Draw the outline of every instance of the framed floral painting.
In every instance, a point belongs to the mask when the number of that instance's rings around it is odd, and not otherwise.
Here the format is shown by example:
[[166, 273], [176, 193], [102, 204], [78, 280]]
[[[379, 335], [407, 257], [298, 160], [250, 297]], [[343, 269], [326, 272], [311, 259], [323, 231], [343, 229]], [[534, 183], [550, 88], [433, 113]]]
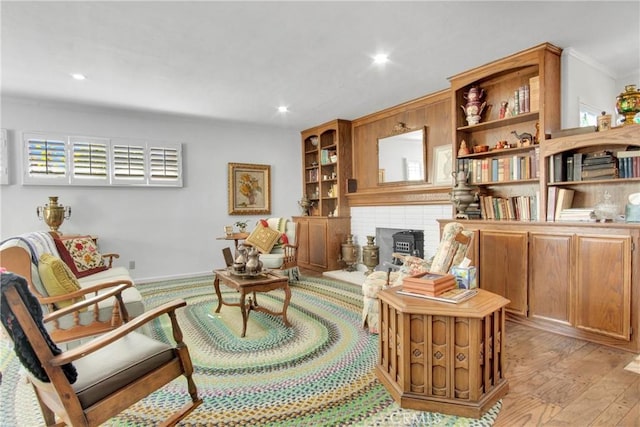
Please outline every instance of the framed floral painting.
[[231, 215], [258, 214], [271, 214], [270, 200], [271, 196], [270, 191], [270, 165], [234, 163], [228, 163], [228, 201], [229, 207], [227, 212]]

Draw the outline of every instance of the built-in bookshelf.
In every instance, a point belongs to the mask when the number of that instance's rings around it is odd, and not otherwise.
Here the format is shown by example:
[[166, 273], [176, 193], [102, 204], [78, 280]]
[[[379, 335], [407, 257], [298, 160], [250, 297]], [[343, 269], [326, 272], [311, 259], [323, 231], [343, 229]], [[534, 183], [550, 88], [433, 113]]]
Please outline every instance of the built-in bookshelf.
[[[540, 152], [542, 169], [541, 178], [547, 221], [558, 220], [558, 206], [555, 198], [560, 189], [569, 190], [574, 194], [569, 208], [576, 210], [590, 210], [594, 212], [604, 202], [617, 207], [617, 214], [623, 214], [630, 194], [640, 191], [640, 135], [640, 125], [631, 124], [604, 131], [551, 139], [541, 146]], [[580, 221], [595, 221], [594, 215], [583, 215]]]
[[[451, 77], [454, 141], [455, 164], [458, 171], [463, 170], [467, 173], [469, 184], [478, 187], [481, 218], [529, 221], [542, 220], [540, 177], [540, 147], [545, 144], [546, 135], [560, 128], [560, 60], [561, 48], [545, 43], [491, 63]], [[469, 124], [464, 106], [472, 87], [481, 90], [486, 104], [479, 123]], [[471, 154], [457, 153], [462, 144], [467, 145]], [[478, 152], [482, 146], [485, 151]]]

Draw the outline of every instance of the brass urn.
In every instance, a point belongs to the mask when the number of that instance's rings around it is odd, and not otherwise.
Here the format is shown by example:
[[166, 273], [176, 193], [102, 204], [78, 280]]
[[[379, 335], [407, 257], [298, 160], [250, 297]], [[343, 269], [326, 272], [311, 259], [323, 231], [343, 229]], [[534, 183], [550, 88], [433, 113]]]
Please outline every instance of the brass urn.
[[354, 271], [357, 269], [355, 267], [357, 262], [358, 246], [353, 243], [353, 234], [348, 234], [345, 243], [342, 243], [341, 248], [341, 259], [346, 265], [345, 271]]
[[50, 228], [54, 232], [60, 234], [58, 230], [65, 219], [69, 219], [71, 214], [71, 209], [69, 206], [65, 207], [58, 204], [58, 196], [49, 196], [49, 203], [43, 207], [41, 206], [37, 207], [37, 215], [39, 219], [44, 221]]
[[363, 264], [367, 267], [367, 271], [363, 274], [367, 275], [371, 274], [379, 263], [379, 247], [376, 245], [374, 243], [375, 236], [367, 236], [367, 245], [363, 246], [362, 250]]
[[452, 172], [452, 176], [456, 179], [456, 185], [452, 188], [451, 199], [455, 206], [457, 211], [456, 218], [468, 218], [466, 211], [469, 206], [474, 200], [473, 187], [467, 185], [467, 174], [463, 171]]
[[625, 85], [625, 91], [616, 97], [616, 106], [617, 112], [625, 116], [624, 125], [634, 124], [635, 115], [640, 112], [640, 91], [636, 90], [636, 85]]

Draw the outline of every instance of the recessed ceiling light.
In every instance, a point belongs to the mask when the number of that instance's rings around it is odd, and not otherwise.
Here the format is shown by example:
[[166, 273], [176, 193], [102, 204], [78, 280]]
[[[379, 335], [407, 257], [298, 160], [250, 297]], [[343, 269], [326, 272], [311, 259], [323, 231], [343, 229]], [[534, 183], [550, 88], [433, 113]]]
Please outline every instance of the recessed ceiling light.
[[87, 77], [83, 74], [79, 73], [72, 73], [71, 76], [73, 79], [78, 80], [85, 80], [86, 78]]
[[282, 113], [287, 113], [289, 111], [287, 106], [279, 106], [278, 109], [279, 112]]
[[388, 62], [389, 60], [389, 58], [387, 54], [385, 54], [381, 53], [374, 56], [374, 63], [377, 64], [384, 64]]

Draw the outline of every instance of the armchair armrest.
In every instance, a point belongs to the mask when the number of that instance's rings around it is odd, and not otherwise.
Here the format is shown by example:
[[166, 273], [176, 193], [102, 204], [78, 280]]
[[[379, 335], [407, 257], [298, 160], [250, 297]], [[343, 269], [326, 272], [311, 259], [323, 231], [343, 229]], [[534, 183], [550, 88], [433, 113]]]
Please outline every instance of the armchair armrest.
[[95, 285], [85, 288], [83, 288], [73, 292], [61, 295], [53, 296], [37, 296], [37, 298], [41, 304], [51, 305], [61, 301], [83, 297], [92, 293], [96, 295], [98, 291], [105, 289], [117, 287], [121, 285], [126, 285], [125, 288], [132, 287], [133, 285], [132, 281], [128, 280], [117, 280]]
[[112, 268], [113, 260], [115, 259], [119, 259], [119, 254], [115, 253], [103, 253], [102, 256], [102, 258], [106, 260], [105, 263], [107, 264], [108, 268]]
[[[148, 311], [129, 322], [111, 331], [104, 334], [90, 342], [81, 345], [54, 357], [50, 362], [57, 367], [74, 361], [94, 352], [123, 337], [129, 333], [160, 316], [167, 313], [174, 321], [175, 317], [175, 310], [182, 307], [186, 306], [186, 302], [180, 298], [171, 302], [166, 303], [154, 309]], [[174, 334], [181, 331], [174, 330]]]
[[[98, 303], [99, 302], [115, 296], [121, 306], [119, 310], [123, 313], [123, 317], [129, 317], [124, 315], [126, 313], [126, 309], [122, 301], [121, 294], [124, 290], [132, 286], [131, 284], [124, 284], [118, 286], [107, 292], [82, 301], [77, 302], [69, 306], [54, 311], [43, 316], [43, 322], [46, 323], [57, 319], [68, 314], [82, 310], [82, 309]], [[69, 299], [69, 295], [83, 294], [82, 290], [74, 292], [71, 294], [61, 296], [65, 299]], [[50, 297], [60, 299], [60, 296], [57, 297]], [[125, 319], [126, 322], [129, 319]]]

